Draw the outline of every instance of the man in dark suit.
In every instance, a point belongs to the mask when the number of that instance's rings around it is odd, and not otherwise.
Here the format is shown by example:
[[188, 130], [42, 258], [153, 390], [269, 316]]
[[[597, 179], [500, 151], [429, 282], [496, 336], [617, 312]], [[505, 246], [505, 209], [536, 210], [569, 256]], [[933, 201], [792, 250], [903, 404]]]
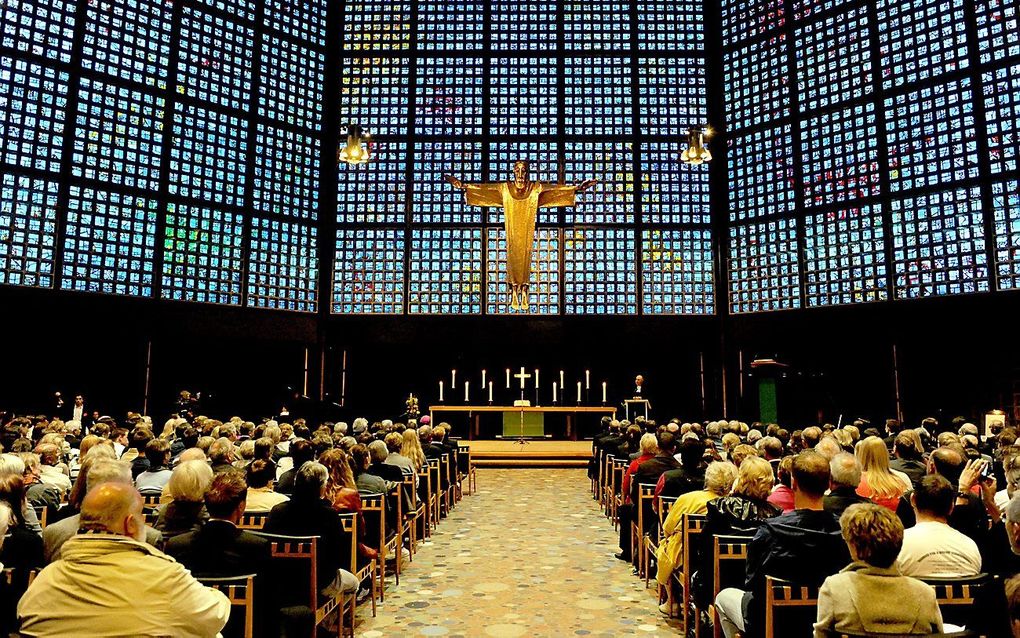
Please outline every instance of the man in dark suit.
[[215, 475], [204, 500], [210, 517], [200, 530], [176, 536], [167, 543], [166, 552], [190, 570], [194, 576], [219, 578], [255, 574], [255, 609], [258, 620], [254, 623], [257, 635], [275, 635], [269, 628], [275, 624], [272, 588], [277, 582], [272, 573], [271, 545], [269, 539], [241, 530], [237, 526], [246, 507], [247, 488], [243, 472], [227, 472]]
[[87, 434], [89, 429], [93, 423], [93, 419], [84, 405], [84, 400], [83, 396], [79, 394], [75, 398], [70, 410], [67, 411], [66, 418], [67, 421], [76, 421], [80, 423], [82, 428], [82, 435]]
[[309, 441], [301, 439], [293, 442], [290, 447], [290, 455], [293, 460], [293, 466], [281, 475], [279, 480], [276, 485], [275, 491], [281, 493], [290, 495], [293, 492], [296, 475], [301, 466], [305, 463], [313, 460], [314, 456], [314, 449], [312, 445]]

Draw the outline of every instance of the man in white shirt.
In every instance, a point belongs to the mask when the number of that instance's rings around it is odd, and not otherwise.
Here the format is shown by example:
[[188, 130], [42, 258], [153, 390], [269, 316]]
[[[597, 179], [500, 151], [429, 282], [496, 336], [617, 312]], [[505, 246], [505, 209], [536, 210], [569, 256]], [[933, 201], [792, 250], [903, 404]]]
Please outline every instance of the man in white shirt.
[[975, 542], [967, 536], [949, 526], [947, 521], [956, 499], [956, 490], [948, 480], [939, 475], [928, 475], [922, 479], [911, 496], [911, 504], [916, 514], [917, 525], [905, 530], [903, 545], [897, 563], [901, 574], [918, 578], [941, 577], [968, 577], [980, 574], [982, 563], [980, 553]]

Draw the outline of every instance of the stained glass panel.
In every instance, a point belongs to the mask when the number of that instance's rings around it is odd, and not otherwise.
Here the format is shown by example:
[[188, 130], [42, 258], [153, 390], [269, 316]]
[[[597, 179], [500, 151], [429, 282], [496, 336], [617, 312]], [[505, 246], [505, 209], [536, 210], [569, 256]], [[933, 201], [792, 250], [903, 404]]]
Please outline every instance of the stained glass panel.
[[868, 205], [859, 207], [842, 208], [809, 216], [805, 228], [805, 295], [808, 306], [836, 305], [886, 300], [888, 298], [881, 205]]
[[408, 290], [409, 310], [410, 314], [477, 314], [481, 312], [482, 282], [483, 271], [482, 260], [482, 234], [479, 228], [418, 228], [412, 231], [410, 246], [411, 256], [408, 277]]
[[3, 172], [0, 176], [0, 277], [0, 284], [49, 288], [53, 286], [54, 250], [56, 239], [58, 182], [40, 179]]
[[714, 314], [714, 295], [712, 245], [712, 238], [710, 229], [668, 230], [643, 230], [642, 241], [642, 287], [643, 313], [661, 315], [691, 315]]
[[558, 229], [546, 228], [537, 229], [533, 246], [529, 292], [529, 307], [527, 311], [513, 310], [510, 306], [511, 302], [506, 270], [507, 253], [506, 234], [504, 228], [487, 228], [487, 279], [486, 310], [487, 314], [528, 314], [532, 315], [559, 314], [560, 305], [559, 300], [561, 288], [559, 263], [560, 245]]
[[247, 306], [309, 312], [313, 312], [317, 309], [316, 292], [318, 274], [317, 229], [296, 222], [272, 220], [253, 217], [252, 222], [247, 289]]
[[564, 267], [565, 309], [567, 315], [598, 315], [637, 314], [635, 230], [626, 228], [576, 228], [564, 230]]

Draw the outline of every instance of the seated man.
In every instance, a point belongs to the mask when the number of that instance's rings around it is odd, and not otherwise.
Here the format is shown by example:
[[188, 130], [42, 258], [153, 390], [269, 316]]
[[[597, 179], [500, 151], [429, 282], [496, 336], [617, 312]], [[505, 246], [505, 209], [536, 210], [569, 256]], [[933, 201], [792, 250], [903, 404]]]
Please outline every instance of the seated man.
[[842, 538], [839, 522], [823, 508], [823, 499], [830, 480], [829, 463], [825, 457], [813, 451], [803, 451], [794, 458], [792, 469], [792, 485], [795, 507], [793, 511], [765, 521], [749, 544], [744, 589], [726, 588], [719, 592], [715, 602], [726, 638], [733, 638], [738, 631], [745, 637], [762, 635], [764, 622], [765, 575], [769, 575], [799, 583], [820, 586], [826, 577], [837, 572], [850, 562], [847, 548]]
[[915, 526], [906, 530], [903, 541], [903, 547], [898, 559], [898, 567], [903, 575], [919, 578], [940, 577], [970, 577], [981, 573], [982, 559], [977, 544], [969, 537], [949, 526], [948, 522], [957, 496], [956, 491], [946, 478], [938, 475], [930, 475], [924, 477], [913, 492], [910, 499], [917, 521]]
[[66, 495], [71, 489], [69, 474], [65, 473], [66, 467], [61, 461], [61, 451], [54, 443], [40, 444], [34, 452], [39, 455], [40, 465], [39, 479], [41, 483], [52, 486], [58, 489], [62, 495]]
[[230, 577], [255, 574], [255, 607], [261, 618], [254, 624], [261, 629], [260, 635], [271, 635], [266, 626], [271, 619], [269, 602], [276, 598], [269, 593], [275, 581], [271, 572], [272, 568], [271, 543], [267, 538], [237, 528], [245, 508], [247, 489], [243, 474], [239, 472], [224, 472], [215, 476], [205, 496], [205, 503], [210, 517], [200, 530], [179, 535], [169, 540], [164, 551], [190, 570], [197, 577]]
[[276, 491], [283, 494], [289, 495], [293, 492], [296, 476], [298, 471], [302, 465], [313, 460], [314, 456], [314, 449], [310, 441], [301, 439], [292, 442], [289, 446], [290, 452], [290, 457], [293, 462], [291, 467], [280, 475], [275, 488]]
[[384, 441], [377, 440], [370, 443], [368, 446], [371, 462], [367, 471], [368, 473], [379, 477], [388, 482], [399, 483], [403, 481], [403, 471], [395, 465], [386, 463], [389, 453], [387, 445]]
[[150, 494], [160, 494], [170, 479], [172, 472], [168, 467], [170, 455], [170, 443], [163, 439], [154, 438], [147, 442], [144, 452], [145, 457], [148, 463], [148, 468], [137, 475], [135, 482], [136, 487], [143, 495]]
[[256, 459], [247, 467], [247, 476], [248, 492], [245, 512], [269, 512], [272, 508], [281, 503], [290, 500], [287, 495], [274, 491], [273, 486], [276, 474], [275, 464], [268, 460]]
[[856, 504], [867, 503], [871, 500], [858, 495], [856, 491], [861, 479], [861, 468], [855, 456], [848, 453], [838, 453], [830, 462], [830, 480], [829, 493], [824, 498], [823, 505], [824, 509], [832, 514], [838, 519], [849, 506]]
[[678, 455], [680, 464], [679, 468], [666, 471], [660, 477], [657, 483], [655, 492], [657, 496], [675, 497], [691, 492], [700, 490], [705, 480], [706, 465], [703, 460], [705, 446], [695, 435], [689, 434], [682, 438]]
[[41, 571], [19, 602], [18, 611], [22, 633], [29, 636], [114, 635], [159, 636], [214, 636], [225, 626], [230, 612], [230, 603], [225, 594], [202, 585], [180, 564], [144, 542], [145, 530], [141, 496], [129, 483], [103, 483], [88, 493], [82, 505], [81, 532], [65, 544], [62, 558]]

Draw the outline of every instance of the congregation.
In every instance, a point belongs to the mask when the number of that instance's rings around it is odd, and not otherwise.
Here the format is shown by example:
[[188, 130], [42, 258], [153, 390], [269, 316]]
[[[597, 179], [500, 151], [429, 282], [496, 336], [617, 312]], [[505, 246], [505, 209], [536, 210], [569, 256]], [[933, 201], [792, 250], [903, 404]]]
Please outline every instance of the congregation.
[[470, 462], [448, 435], [449, 425], [431, 426], [428, 417], [406, 423], [355, 421], [311, 425], [298, 418], [287, 424], [268, 419], [258, 424], [235, 417], [225, 422], [185, 413], [171, 416], [157, 434], [150, 419], [130, 412], [122, 423], [108, 417], [88, 422], [31, 417], [0, 419], [0, 560], [5, 578], [0, 583], [0, 635], [46, 636], [93, 635], [254, 636], [306, 636], [324, 632], [353, 634], [358, 605], [370, 598], [373, 616], [391, 578], [399, 585], [400, 568], [461, 496], [461, 481], [469, 474]]
[[[1002, 428], [980, 437], [977, 427], [961, 418], [945, 424], [928, 417], [915, 428], [890, 418], [880, 430], [861, 420], [842, 427], [827, 425], [790, 431], [777, 425], [734, 421], [659, 424], [640, 418], [633, 423], [603, 420], [602, 431], [594, 437], [589, 472], [594, 496], [619, 528], [620, 560], [633, 562], [635, 573], [658, 584], [661, 614], [682, 616], [687, 635], [758, 636], [931, 635], [954, 632], [974, 636], [1020, 636], [1020, 443], [1016, 429]], [[937, 591], [955, 592], [957, 606], [945, 603]]]

